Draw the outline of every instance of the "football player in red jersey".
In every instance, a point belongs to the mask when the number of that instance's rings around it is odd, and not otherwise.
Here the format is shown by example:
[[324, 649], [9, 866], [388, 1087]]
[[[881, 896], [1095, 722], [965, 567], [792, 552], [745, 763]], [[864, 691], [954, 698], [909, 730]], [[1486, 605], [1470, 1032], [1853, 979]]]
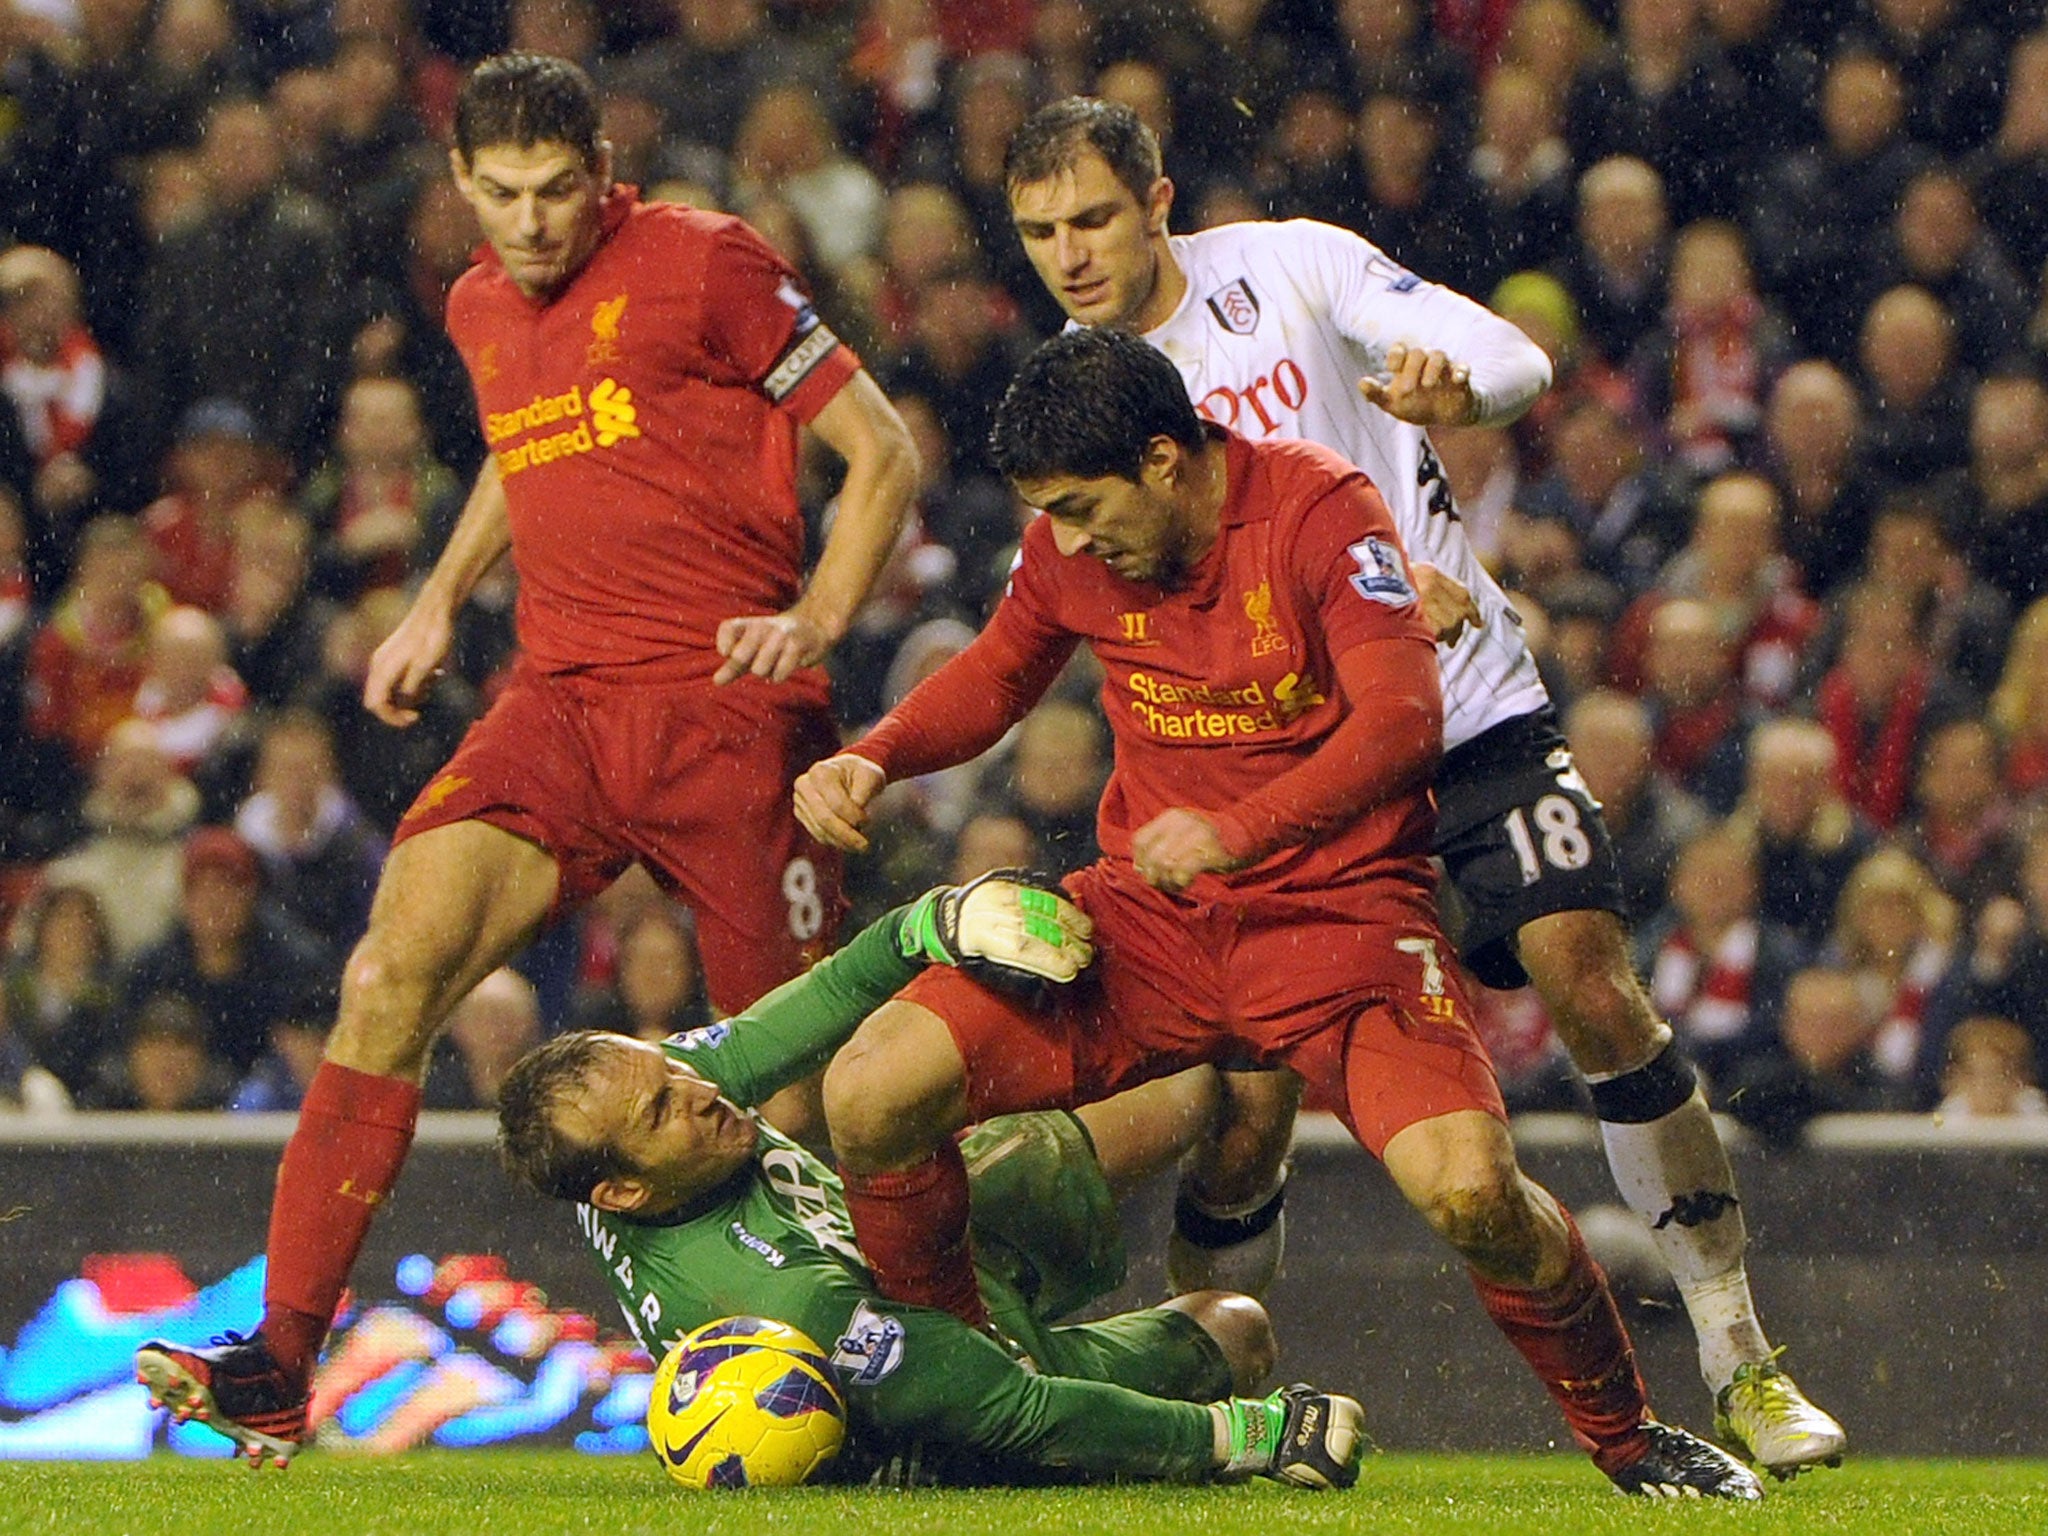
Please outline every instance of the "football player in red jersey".
[[[797, 274], [738, 218], [642, 202], [613, 180], [592, 83], [573, 63], [540, 55], [504, 54], [475, 68], [458, 102], [452, 172], [483, 227], [488, 247], [450, 293], [447, 325], [471, 375], [490, 456], [442, 555], [369, 667], [363, 703], [386, 723], [409, 725], [449, 650], [456, 614], [482, 575], [509, 551], [518, 568], [520, 660], [509, 684], [401, 821], [364, 936], [346, 967], [338, 1020], [282, 1161], [271, 1217], [264, 1321], [257, 1335], [206, 1349], [151, 1343], [137, 1357], [152, 1393], [229, 1435], [253, 1461], [287, 1462], [305, 1433], [307, 1384], [352, 1264], [409, 1148], [428, 1051], [448, 1011], [476, 982], [637, 860], [695, 911], [712, 1002], [735, 1012], [828, 948], [841, 912], [836, 853], [813, 842], [791, 817], [787, 789], [797, 771], [836, 743], [820, 661], [845, 629], [894, 543], [914, 486], [917, 459], [906, 428], [882, 392], [811, 307]], [[847, 463], [837, 517], [807, 583], [795, 476], [798, 429], [807, 425]]]
[[1562, 1206], [1519, 1170], [1500, 1095], [1435, 916], [1429, 783], [1441, 753], [1442, 701], [1434, 646], [1387, 506], [1365, 475], [1317, 444], [1251, 441], [1198, 418], [1173, 363], [1133, 334], [1099, 327], [1061, 334], [1028, 360], [1002, 404], [990, 442], [997, 465], [1041, 515], [1027, 528], [1007, 592], [985, 630], [850, 749], [814, 766], [796, 783], [798, 815], [821, 840], [859, 850], [867, 805], [886, 782], [972, 758], [1026, 713], [1083, 641], [1100, 662], [1115, 764], [1098, 819], [1103, 859], [1068, 878], [1067, 891], [1094, 921], [1097, 967], [1038, 1009], [953, 971], [926, 971], [865, 1023], [826, 1072], [825, 1107], [859, 1244], [884, 1295], [985, 1321], [967, 1246], [968, 1178], [953, 1133], [989, 1114], [1079, 1104], [1197, 1062], [1288, 1067], [1320, 1087], [1426, 1220], [1464, 1258], [1485, 1309], [1534, 1370], [1599, 1468], [1626, 1492], [1752, 1499], [1761, 1495], [1754, 1474], [1705, 1441], [1654, 1421], [1609, 1287]]

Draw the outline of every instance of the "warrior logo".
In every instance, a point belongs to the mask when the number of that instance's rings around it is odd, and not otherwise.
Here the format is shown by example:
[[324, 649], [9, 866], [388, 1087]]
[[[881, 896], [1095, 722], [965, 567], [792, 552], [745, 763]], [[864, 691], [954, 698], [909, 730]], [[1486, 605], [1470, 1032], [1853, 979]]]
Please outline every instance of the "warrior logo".
[[1239, 277], [1209, 296], [1206, 302], [1219, 324], [1232, 334], [1249, 335], [1255, 331], [1260, 318], [1260, 304], [1245, 278]]

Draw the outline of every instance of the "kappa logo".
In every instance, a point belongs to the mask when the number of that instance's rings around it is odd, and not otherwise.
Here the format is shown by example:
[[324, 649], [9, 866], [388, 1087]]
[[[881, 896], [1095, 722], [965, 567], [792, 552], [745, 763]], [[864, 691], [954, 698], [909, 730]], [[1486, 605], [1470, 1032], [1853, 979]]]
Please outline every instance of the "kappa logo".
[[1213, 315], [1226, 330], [1237, 335], [1250, 335], [1256, 330], [1261, 314], [1261, 305], [1245, 278], [1239, 277], [1210, 295], [1206, 302]]
[[1713, 1221], [1740, 1204], [1733, 1194], [1703, 1189], [1674, 1197], [1673, 1202], [1653, 1223], [1653, 1230], [1662, 1230], [1673, 1223], [1686, 1228], [1693, 1228]]
[[905, 1344], [905, 1328], [897, 1318], [876, 1311], [869, 1302], [858, 1304], [848, 1323], [846, 1333], [837, 1340], [831, 1359], [832, 1364], [846, 1374], [853, 1386], [872, 1387], [894, 1372], [902, 1362]]
[[587, 364], [593, 366], [617, 361], [620, 328], [629, 296], [622, 293], [610, 299], [600, 301], [596, 306], [591, 319], [593, 340], [587, 352]]

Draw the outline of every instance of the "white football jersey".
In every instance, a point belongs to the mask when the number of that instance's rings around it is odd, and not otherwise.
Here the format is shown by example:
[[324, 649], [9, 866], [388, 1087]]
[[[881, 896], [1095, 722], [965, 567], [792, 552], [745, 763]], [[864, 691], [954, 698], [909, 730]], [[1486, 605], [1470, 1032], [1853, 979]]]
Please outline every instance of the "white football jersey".
[[1420, 280], [1356, 234], [1313, 220], [1239, 223], [1170, 239], [1189, 286], [1174, 314], [1144, 336], [1177, 365], [1201, 414], [1252, 438], [1299, 437], [1330, 447], [1364, 470], [1387, 501], [1411, 559], [1437, 567], [1469, 589], [1484, 620], [1439, 650], [1444, 692], [1446, 749], [1457, 747], [1491, 727], [1544, 706], [1549, 701], [1514, 611], [1469, 544], [1427, 433], [1368, 404], [1355, 387], [1364, 375], [1386, 379], [1385, 354], [1397, 342], [1439, 351], [1467, 369], [1485, 421], [1513, 419], [1549, 385], [1548, 357], [1517, 328], [1451, 289]]

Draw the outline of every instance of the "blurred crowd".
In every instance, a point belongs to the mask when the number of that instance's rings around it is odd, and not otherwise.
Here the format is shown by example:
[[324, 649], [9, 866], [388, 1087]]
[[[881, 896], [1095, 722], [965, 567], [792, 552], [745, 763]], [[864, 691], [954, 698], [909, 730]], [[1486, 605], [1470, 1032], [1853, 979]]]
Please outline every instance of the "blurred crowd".
[[[353, 0], [0, 0], [0, 1100], [27, 1107], [292, 1108], [311, 1073], [394, 821], [493, 692], [511, 653], [515, 576], [497, 571], [466, 613], [454, 666], [411, 731], [384, 728], [357, 704], [364, 667], [451, 525], [484, 452], [462, 370], [438, 320], [479, 236], [447, 173], [448, 116], [467, 63], [508, 45], [574, 57], [598, 80], [620, 177], [654, 197], [739, 211], [792, 260], [911, 423], [925, 460], [916, 520], [833, 665], [843, 726], [854, 733], [967, 641], [997, 596], [1025, 512], [984, 460], [987, 421], [1018, 360], [1060, 321], [1011, 232], [1001, 170], [1009, 134], [1036, 105], [1078, 91], [1124, 100], [1161, 136], [1181, 230], [1244, 218], [1316, 217], [1362, 232], [1404, 265], [1493, 305], [1551, 353], [1557, 384], [1517, 425], [1437, 435], [1473, 543], [1513, 593], [1624, 860], [1643, 973], [1725, 1109], [1786, 1141], [1815, 1113], [1869, 1108], [2048, 1117], [2034, 1073], [2048, 1038], [2048, 30], [2043, 0]], [[1080, 671], [985, 761], [891, 790], [873, 855], [849, 871], [858, 916], [933, 882], [1009, 863], [1066, 869], [1089, 858], [1109, 739]], [[636, 875], [465, 1001], [435, 1063], [429, 1106], [482, 1106], [524, 1046], [573, 1021], [657, 1036], [705, 1016], [688, 918]], [[1516, 1107], [1567, 1105], [1576, 1091], [1532, 994], [1486, 994], [1484, 1023]], [[830, 475], [810, 470], [806, 515], [830, 519]]]

